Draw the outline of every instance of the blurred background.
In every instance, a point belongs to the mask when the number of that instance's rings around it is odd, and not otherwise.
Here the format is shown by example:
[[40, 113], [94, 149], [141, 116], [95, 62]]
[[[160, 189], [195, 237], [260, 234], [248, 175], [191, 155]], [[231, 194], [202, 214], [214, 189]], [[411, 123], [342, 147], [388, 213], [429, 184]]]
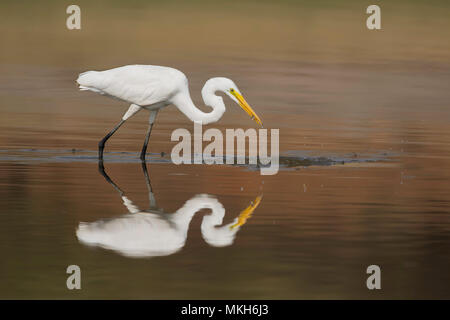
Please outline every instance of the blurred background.
[[[162, 299], [178, 298], [255, 299], [342, 298], [450, 298], [450, 207], [450, 107], [449, 1], [246, 1], [130, 1], [1, 1], [0, 6], [0, 215], [0, 298], [139, 298]], [[189, 77], [192, 100], [206, 112], [199, 92], [207, 79], [220, 75], [234, 80], [267, 128], [280, 128], [280, 153], [324, 157], [328, 159], [362, 159], [334, 166], [297, 166], [265, 178], [258, 172], [231, 166], [176, 166], [169, 163], [149, 163], [149, 172], [158, 203], [172, 213], [198, 193], [216, 196], [226, 209], [226, 223], [232, 220], [260, 193], [263, 200], [229, 247], [215, 248], [204, 243], [199, 226], [207, 211], [195, 214], [184, 248], [170, 256], [136, 260], [109, 250], [87, 247], [79, 242], [74, 232], [80, 222], [116, 217], [127, 213], [119, 196], [97, 171], [95, 156], [98, 140], [106, 134], [126, 111], [125, 103], [88, 92], [79, 92], [75, 83], [78, 74], [88, 70], [102, 70], [128, 64], [147, 64], [171, 66], [184, 72]], [[147, 206], [147, 193], [140, 163], [120, 159], [106, 165], [108, 173], [140, 207]], [[190, 122], [172, 106], [159, 113], [148, 151], [155, 154], [171, 152], [170, 134], [175, 128], [193, 128]], [[141, 111], [123, 126], [108, 144], [105, 151], [138, 153], [145, 136], [147, 114]], [[253, 128], [253, 122], [229, 101], [222, 121], [207, 127], [226, 128]], [[65, 285], [67, 265], [78, 264], [82, 271], [82, 291], [68, 291]], [[372, 264], [380, 265], [382, 272], [382, 291], [366, 290], [366, 267]], [[373, 3], [381, 7], [381, 30], [366, 29], [366, 8]], [[67, 7], [76, 3], [81, 9], [81, 30], [66, 29]]]

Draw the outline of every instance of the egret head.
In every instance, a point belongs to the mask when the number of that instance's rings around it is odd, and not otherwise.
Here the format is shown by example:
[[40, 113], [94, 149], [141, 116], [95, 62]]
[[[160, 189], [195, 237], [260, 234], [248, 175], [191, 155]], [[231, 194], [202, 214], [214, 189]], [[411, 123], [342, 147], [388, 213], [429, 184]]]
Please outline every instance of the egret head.
[[[222, 91], [228, 96], [237, 104], [256, 122], [261, 126], [263, 125], [261, 120], [258, 116], [246, 101], [238, 88], [234, 82], [230, 79], [222, 77], [217, 77], [219, 78], [214, 78], [210, 79], [205, 83], [204, 90], [209, 91], [213, 93], [216, 91]], [[205, 96], [204, 99], [206, 101]]]

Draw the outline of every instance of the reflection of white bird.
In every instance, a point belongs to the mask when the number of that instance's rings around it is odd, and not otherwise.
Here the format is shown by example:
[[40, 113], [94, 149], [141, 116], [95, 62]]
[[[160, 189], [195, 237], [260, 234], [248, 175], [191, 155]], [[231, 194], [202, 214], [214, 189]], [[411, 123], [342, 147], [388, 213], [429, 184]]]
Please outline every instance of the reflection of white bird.
[[117, 218], [88, 223], [80, 223], [76, 233], [79, 240], [85, 244], [98, 246], [116, 251], [126, 256], [141, 257], [163, 256], [173, 254], [182, 248], [186, 242], [189, 225], [195, 213], [203, 209], [211, 209], [211, 214], [204, 217], [201, 226], [202, 235], [206, 242], [213, 246], [227, 246], [232, 244], [237, 232], [259, 203], [260, 197], [245, 210], [231, 223], [221, 226], [225, 213], [225, 209], [217, 199], [207, 195], [197, 195], [188, 201], [173, 214], [155, 213], [148, 211], [141, 211], [129, 200], [125, 196], [121, 196], [125, 205], [130, 213]]
[[150, 110], [149, 125], [141, 154], [141, 159], [145, 159], [145, 155], [153, 124], [160, 108], [173, 104], [192, 121], [200, 122], [204, 124], [218, 121], [226, 110], [222, 97], [216, 95], [215, 91], [222, 91], [234, 101], [258, 123], [263, 125], [260, 119], [245, 100], [237, 87], [232, 80], [223, 77], [211, 78], [205, 84], [202, 90], [202, 96], [205, 104], [213, 109], [210, 113], [206, 113], [197, 108], [192, 101], [190, 96], [187, 78], [181, 71], [168, 67], [145, 65], [130, 65], [103, 71], [88, 71], [80, 74], [77, 81], [81, 90], [88, 90], [96, 92], [123, 100], [131, 104], [119, 123], [99, 142], [99, 159], [103, 159], [103, 150], [106, 142], [125, 121], [142, 109]]
[[149, 193], [150, 210], [141, 210], [126, 197], [123, 192], [111, 179], [106, 173], [100, 161], [99, 171], [110, 184], [120, 193], [123, 203], [129, 213], [116, 218], [87, 223], [81, 222], [76, 232], [78, 239], [85, 244], [102, 247], [116, 251], [126, 256], [143, 257], [161, 256], [173, 254], [182, 248], [185, 244], [190, 223], [195, 213], [203, 209], [208, 209], [212, 212], [202, 218], [201, 229], [202, 235], [205, 241], [212, 246], [227, 246], [232, 244], [236, 235], [240, 228], [252, 214], [260, 202], [262, 197], [258, 196], [255, 201], [242, 211], [234, 221], [226, 225], [221, 226], [225, 213], [225, 209], [217, 199], [207, 195], [197, 195], [190, 199], [179, 209], [174, 213], [165, 213], [158, 207], [152, 190], [146, 164], [142, 163], [144, 173]]

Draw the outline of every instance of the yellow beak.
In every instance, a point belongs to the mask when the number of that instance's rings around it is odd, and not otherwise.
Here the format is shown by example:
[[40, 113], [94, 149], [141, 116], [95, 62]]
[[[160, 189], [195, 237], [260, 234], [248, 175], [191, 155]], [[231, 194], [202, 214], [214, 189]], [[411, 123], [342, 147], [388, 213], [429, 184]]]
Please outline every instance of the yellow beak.
[[245, 209], [239, 215], [237, 223], [236, 223], [231, 226], [230, 225], [230, 229], [235, 229], [233, 228], [239, 227], [245, 224], [247, 219], [251, 217], [251, 215], [257, 207], [261, 201], [262, 197], [263, 196], [258, 196], [252, 204], [251, 204]]
[[243, 96], [236, 91], [237, 90], [233, 90], [229, 92], [234, 96], [235, 96], [238, 101], [241, 108], [256, 122], [262, 127], [263, 125], [261, 120], [246, 101]]

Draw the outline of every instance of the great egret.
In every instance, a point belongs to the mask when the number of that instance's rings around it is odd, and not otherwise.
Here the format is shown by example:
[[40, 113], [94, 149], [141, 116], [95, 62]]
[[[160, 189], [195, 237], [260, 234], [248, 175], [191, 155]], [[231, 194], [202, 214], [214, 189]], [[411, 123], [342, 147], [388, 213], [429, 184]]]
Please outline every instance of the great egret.
[[226, 110], [222, 97], [215, 94], [218, 90], [224, 92], [257, 122], [262, 126], [261, 120], [245, 100], [235, 83], [230, 79], [222, 77], [210, 78], [205, 84], [201, 92], [205, 104], [211, 107], [212, 111], [208, 113], [203, 112], [195, 106], [190, 96], [187, 77], [180, 71], [169, 67], [146, 65], [129, 65], [102, 71], [88, 71], [80, 74], [77, 80], [80, 90], [88, 90], [120, 99], [132, 104], [119, 122], [99, 143], [99, 160], [103, 160], [103, 150], [106, 142], [119, 128], [125, 121], [142, 109], [150, 110], [149, 125], [140, 157], [144, 160], [147, 147], [152, 128], [159, 110], [164, 107], [173, 104], [192, 121], [200, 122], [206, 124], [218, 121]]
[[123, 255], [133, 257], [167, 256], [179, 251], [185, 244], [190, 223], [195, 213], [203, 209], [211, 210], [210, 214], [204, 216], [201, 225], [201, 231], [203, 238], [209, 245], [217, 247], [230, 246], [233, 242], [237, 233], [250, 217], [261, 201], [262, 196], [259, 196], [230, 223], [221, 225], [225, 214], [225, 207], [215, 198], [205, 194], [196, 195], [190, 199], [174, 213], [166, 213], [156, 205], [146, 167], [145, 162], [141, 162], [149, 191], [150, 208], [146, 210], [139, 209], [109, 177], [100, 163], [100, 172], [105, 178], [119, 193], [128, 213], [118, 217], [87, 223], [81, 222], [77, 229], [76, 234], [79, 241], [87, 245], [98, 246], [118, 252]]

